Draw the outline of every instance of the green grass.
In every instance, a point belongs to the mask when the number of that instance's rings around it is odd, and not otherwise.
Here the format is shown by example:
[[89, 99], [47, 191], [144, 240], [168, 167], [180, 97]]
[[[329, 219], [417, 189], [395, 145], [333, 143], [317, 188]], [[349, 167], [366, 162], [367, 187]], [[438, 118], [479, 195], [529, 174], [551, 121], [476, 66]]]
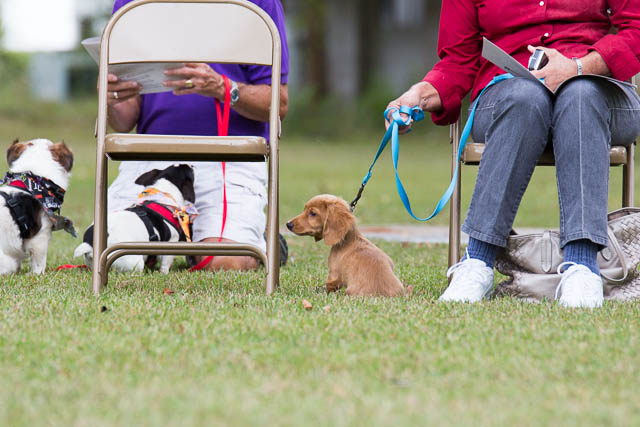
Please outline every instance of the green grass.
[[[181, 261], [167, 277], [154, 272], [137, 275], [112, 274], [108, 291], [98, 299], [89, 293], [90, 274], [85, 271], [54, 271], [55, 266], [73, 261], [70, 254], [78, 241], [63, 233], [55, 233], [49, 249], [49, 268], [45, 276], [22, 274], [0, 278], [0, 425], [15, 426], [49, 425], [79, 426], [134, 425], [436, 425], [637, 425], [640, 420], [637, 385], [640, 381], [640, 303], [608, 303], [597, 311], [563, 310], [552, 304], [529, 305], [509, 298], [475, 305], [443, 305], [434, 301], [445, 286], [446, 246], [376, 242], [394, 259], [400, 279], [415, 286], [412, 296], [395, 299], [362, 299], [323, 293], [328, 247], [309, 238], [289, 237], [291, 261], [282, 271], [280, 289], [272, 298], [262, 295], [263, 272], [237, 273], [187, 273]], [[377, 148], [379, 135], [327, 141], [311, 137], [287, 139], [286, 131], [281, 146], [281, 222], [297, 213], [308, 198], [323, 191], [352, 198]], [[37, 104], [11, 108], [0, 105], [0, 138], [3, 150], [13, 137], [65, 139], [77, 154], [73, 180], [63, 209], [82, 229], [91, 221], [94, 161], [93, 112], [90, 100], [63, 106]], [[445, 134], [425, 124], [401, 144], [401, 172], [417, 212], [428, 213], [448, 182], [449, 148]], [[410, 223], [395, 193], [389, 155], [382, 157], [357, 211], [362, 224]], [[517, 220], [521, 226], [555, 226], [557, 220], [553, 169], [540, 169]], [[465, 205], [472, 187], [474, 168], [464, 171]], [[303, 298], [314, 304], [311, 312], [302, 309]], [[447, 222], [444, 211], [438, 223]], [[612, 208], [619, 196], [612, 194]], [[165, 287], [175, 292], [165, 296]]]

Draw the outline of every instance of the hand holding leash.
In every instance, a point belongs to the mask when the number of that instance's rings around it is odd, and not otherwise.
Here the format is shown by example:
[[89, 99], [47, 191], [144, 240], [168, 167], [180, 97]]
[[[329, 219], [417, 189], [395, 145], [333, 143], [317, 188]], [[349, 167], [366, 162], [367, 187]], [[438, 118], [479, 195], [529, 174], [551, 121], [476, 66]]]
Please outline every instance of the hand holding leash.
[[400, 126], [410, 127], [412, 121], [421, 121], [424, 117], [424, 111], [418, 106], [411, 108], [404, 106], [388, 109], [384, 113], [385, 120], [390, 116], [392, 120], [382, 140], [379, 148], [366, 176], [364, 178], [357, 196], [350, 204], [352, 213], [355, 208], [364, 188], [371, 176], [372, 169], [381, 153], [385, 148], [390, 139], [391, 141], [392, 156], [395, 173], [395, 179], [397, 191], [404, 206], [408, 213], [415, 219], [419, 221], [427, 221], [433, 218], [442, 210], [449, 200], [456, 186], [461, 157], [470, 134], [479, 97], [492, 85], [513, 77], [511, 74], [504, 74], [495, 77], [479, 94], [474, 103], [471, 113], [463, 130], [458, 148], [456, 167], [449, 185], [431, 214], [424, 218], [417, 217], [413, 212], [411, 206], [408, 196], [400, 179], [398, 171], [399, 143], [399, 130]]

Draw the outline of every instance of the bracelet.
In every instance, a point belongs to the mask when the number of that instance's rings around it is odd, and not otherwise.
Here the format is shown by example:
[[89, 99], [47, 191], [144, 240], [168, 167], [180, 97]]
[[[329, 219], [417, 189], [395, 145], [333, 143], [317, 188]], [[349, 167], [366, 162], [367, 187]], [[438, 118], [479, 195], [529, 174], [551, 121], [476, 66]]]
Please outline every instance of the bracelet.
[[575, 57], [570, 58], [576, 63], [577, 67], [577, 74], [578, 76], [583, 75], [583, 66], [581, 60]]

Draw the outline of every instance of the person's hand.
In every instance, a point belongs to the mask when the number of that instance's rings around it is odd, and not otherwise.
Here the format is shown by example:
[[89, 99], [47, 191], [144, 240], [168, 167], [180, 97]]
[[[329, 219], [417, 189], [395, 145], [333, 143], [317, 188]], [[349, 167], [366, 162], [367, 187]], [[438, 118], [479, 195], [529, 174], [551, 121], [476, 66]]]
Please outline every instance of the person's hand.
[[136, 81], [120, 81], [116, 75], [112, 74], [108, 74], [107, 99], [107, 105], [111, 107], [124, 101], [129, 100], [138, 96], [142, 88]]
[[544, 78], [544, 82], [549, 89], [555, 91], [561, 83], [577, 74], [577, 64], [571, 59], [563, 55], [555, 49], [551, 49], [543, 47], [536, 47], [529, 45], [528, 50], [532, 53], [537, 49], [542, 49], [548, 57], [548, 62], [542, 69], [531, 72], [538, 78]]
[[175, 80], [167, 80], [163, 82], [164, 86], [172, 88], [175, 95], [198, 94], [223, 100], [225, 92], [224, 81], [221, 75], [215, 71], [207, 63], [186, 63], [184, 67], [170, 69], [165, 71], [165, 75], [179, 78]]
[[[391, 109], [398, 109], [402, 106], [406, 106], [412, 108], [417, 105], [424, 111], [436, 111], [442, 107], [441, 101], [438, 93], [430, 83], [424, 81], [415, 84], [399, 97], [388, 104], [386, 110]], [[399, 134], [407, 134], [411, 129], [411, 123], [407, 126], [399, 126]], [[391, 111], [385, 119], [385, 129], [389, 128], [391, 121]], [[406, 120], [409, 116], [401, 112], [401, 117]]]
[[[406, 106], [410, 108], [420, 104], [421, 96], [420, 91], [416, 89], [414, 85], [399, 97], [388, 104], [385, 110], [394, 109], [400, 109], [401, 106]], [[400, 134], [407, 134], [411, 129], [411, 123], [407, 126], [399, 125], [398, 132]], [[385, 129], [388, 129], [391, 123], [391, 110], [385, 118]], [[400, 113], [401, 117], [405, 120], [408, 118], [408, 114]]]

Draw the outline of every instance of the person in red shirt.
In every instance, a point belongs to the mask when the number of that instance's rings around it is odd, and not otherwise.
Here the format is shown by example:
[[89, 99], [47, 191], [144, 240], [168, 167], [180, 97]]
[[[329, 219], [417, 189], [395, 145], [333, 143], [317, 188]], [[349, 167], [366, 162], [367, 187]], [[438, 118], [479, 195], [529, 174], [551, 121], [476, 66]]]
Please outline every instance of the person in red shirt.
[[[505, 246], [520, 202], [538, 158], [548, 144], [552, 145], [555, 154], [560, 212], [560, 228], [565, 264], [557, 294], [561, 305], [571, 307], [597, 307], [603, 303], [603, 288], [596, 260], [597, 251], [607, 245], [607, 210], [610, 145], [630, 145], [640, 133], [640, 98], [632, 86], [611, 80], [625, 81], [640, 72], [640, 1], [617, 0], [443, 0], [437, 53], [441, 59], [425, 77], [387, 105], [391, 108], [419, 106], [431, 114], [434, 123], [442, 125], [453, 123], [459, 118], [462, 99], [470, 92], [472, 100], [478, 104], [471, 134], [474, 140], [486, 144], [469, 210], [462, 229], [471, 237], [465, 257], [447, 272], [453, 278], [440, 300], [476, 302], [488, 294], [493, 286], [493, 268], [497, 248]], [[476, 100], [481, 90], [496, 76], [505, 73], [480, 56], [484, 36], [526, 66], [530, 55], [537, 47], [545, 51], [549, 63], [534, 73], [546, 86], [524, 78], [505, 79], [490, 87]]]

